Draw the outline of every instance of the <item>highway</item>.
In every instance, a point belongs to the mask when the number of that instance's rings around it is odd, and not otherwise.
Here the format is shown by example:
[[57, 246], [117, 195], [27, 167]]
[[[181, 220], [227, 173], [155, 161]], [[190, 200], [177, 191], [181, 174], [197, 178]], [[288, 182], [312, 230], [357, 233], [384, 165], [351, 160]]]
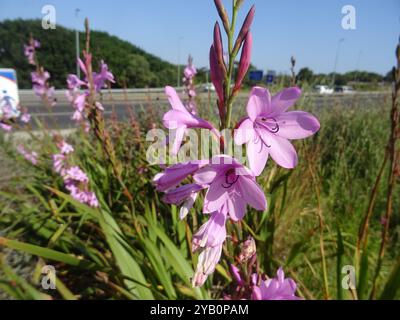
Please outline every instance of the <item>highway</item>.
[[[129, 114], [133, 113], [137, 117], [144, 113], [148, 112], [149, 108], [160, 115], [169, 108], [167, 99], [162, 89], [133, 89], [125, 91], [121, 90], [114, 90], [102, 93], [100, 99], [105, 109], [104, 114], [106, 119], [111, 118], [114, 109], [117, 119], [122, 120], [129, 119]], [[35, 96], [32, 90], [20, 90], [20, 102], [22, 106], [27, 107], [33, 118], [35, 117], [45, 124], [48, 129], [62, 129], [75, 128], [75, 123], [70, 119], [74, 110], [66, 98], [64, 90], [57, 90], [55, 96], [57, 100], [57, 104], [50, 110], [44, 105], [39, 97]], [[367, 108], [381, 105], [388, 102], [391, 94], [387, 92], [362, 92], [364, 93], [320, 95], [310, 93], [303, 95], [301, 103], [307, 106], [307, 109], [317, 110], [321, 108], [331, 108], [336, 105], [349, 106], [347, 107], [360, 106]], [[216, 96], [214, 92], [211, 93], [202, 93], [198, 94], [197, 98], [199, 102], [198, 105], [208, 108], [208, 102], [215, 106]], [[236, 100], [233, 110], [241, 115], [245, 114], [245, 109], [248, 94], [241, 94]], [[35, 121], [31, 121], [32, 130], [38, 127]]]

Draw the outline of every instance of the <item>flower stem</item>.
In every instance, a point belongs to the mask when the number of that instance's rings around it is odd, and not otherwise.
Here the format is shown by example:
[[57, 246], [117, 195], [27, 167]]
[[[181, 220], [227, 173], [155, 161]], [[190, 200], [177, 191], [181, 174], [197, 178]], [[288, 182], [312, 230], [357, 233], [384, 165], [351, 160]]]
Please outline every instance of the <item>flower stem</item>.
[[233, 75], [234, 67], [234, 61], [237, 53], [233, 52], [233, 42], [236, 20], [238, 9], [239, 8], [235, 5], [236, 1], [232, 0], [232, 18], [228, 35], [227, 33], [228, 38], [228, 42], [229, 60], [227, 73], [225, 81], [225, 93], [226, 109], [227, 111], [225, 121], [225, 128], [229, 128], [231, 120], [232, 106], [233, 102], [231, 90], [231, 83]]

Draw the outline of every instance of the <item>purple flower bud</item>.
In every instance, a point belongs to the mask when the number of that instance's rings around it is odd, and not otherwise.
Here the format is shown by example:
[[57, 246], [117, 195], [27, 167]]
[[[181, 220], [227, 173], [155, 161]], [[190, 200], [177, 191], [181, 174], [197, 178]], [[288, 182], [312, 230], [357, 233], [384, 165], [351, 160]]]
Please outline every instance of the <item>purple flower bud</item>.
[[233, 92], [236, 93], [240, 88], [242, 84], [242, 82], [247, 72], [250, 65], [251, 58], [252, 44], [252, 35], [250, 31], [249, 31], [246, 36], [243, 46], [237, 75], [235, 85]]
[[224, 94], [223, 85], [224, 79], [223, 75], [219, 66], [218, 59], [218, 58], [213, 44], [210, 49], [210, 69], [211, 79], [216, 91], [217, 95], [218, 95], [220, 114], [220, 116], [222, 111], [220, 107], [221, 106], [223, 106], [224, 98]]
[[214, 27], [213, 42], [217, 58], [218, 63], [224, 77], [225, 77], [226, 73], [226, 66], [224, 60], [223, 47], [221, 33], [220, 28], [218, 23], [217, 21]]
[[229, 19], [226, 11], [223, 5], [221, 0], [214, 0], [215, 5], [217, 9], [219, 15], [223, 23], [224, 28], [227, 34], [228, 32], [229, 34], [230, 28]]
[[235, 43], [233, 52], [238, 52], [240, 47], [242, 43], [249, 31], [254, 18], [255, 10], [255, 6], [253, 5], [249, 11], [246, 17], [238, 36]]
[[240, 274], [240, 271], [235, 265], [231, 264], [230, 267], [231, 274], [232, 274], [234, 278], [238, 285], [243, 285], [244, 283]]

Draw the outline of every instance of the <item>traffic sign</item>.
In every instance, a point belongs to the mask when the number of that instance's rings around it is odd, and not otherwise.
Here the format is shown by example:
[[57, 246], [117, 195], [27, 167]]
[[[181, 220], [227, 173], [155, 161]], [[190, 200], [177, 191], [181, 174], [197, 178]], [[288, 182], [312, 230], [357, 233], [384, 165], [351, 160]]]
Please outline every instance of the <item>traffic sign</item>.
[[261, 81], [263, 77], [263, 71], [261, 70], [253, 70], [249, 72], [249, 79], [253, 81]]

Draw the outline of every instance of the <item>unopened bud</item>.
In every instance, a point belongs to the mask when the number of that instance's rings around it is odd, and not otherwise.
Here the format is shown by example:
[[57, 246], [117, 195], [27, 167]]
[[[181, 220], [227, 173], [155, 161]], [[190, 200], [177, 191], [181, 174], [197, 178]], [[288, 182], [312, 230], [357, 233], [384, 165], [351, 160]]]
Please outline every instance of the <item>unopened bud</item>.
[[246, 17], [238, 36], [235, 43], [234, 47], [233, 52], [236, 53], [238, 52], [242, 43], [250, 29], [252, 23], [254, 18], [255, 10], [255, 6], [253, 5], [249, 11]]
[[224, 60], [223, 47], [221, 33], [220, 28], [218, 23], [217, 21], [214, 27], [213, 42], [219, 66], [223, 73], [224, 78], [225, 77], [226, 71], [226, 66]]
[[215, 5], [217, 9], [219, 15], [223, 23], [224, 28], [227, 34], [230, 32], [230, 28], [229, 19], [226, 11], [223, 5], [221, 0], [214, 0]]
[[252, 37], [251, 32], [248, 32], [244, 41], [243, 47], [242, 49], [240, 61], [234, 89], [233, 92], [235, 94], [239, 91], [242, 84], [242, 82], [249, 68], [251, 59], [252, 43]]
[[255, 240], [251, 237], [249, 237], [249, 239], [245, 241], [242, 245], [240, 254], [239, 255], [239, 261], [242, 263], [247, 261], [255, 255], [256, 251], [256, 247]]
[[223, 86], [224, 78], [223, 73], [219, 65], [216, 51], [214, 45], [212, 45], [210, 49], [210, 73], [212, 82], [215, 88], [216, 92], [218, 96], [218, 99], [222, 106], [224, 99], [224, 95]]

